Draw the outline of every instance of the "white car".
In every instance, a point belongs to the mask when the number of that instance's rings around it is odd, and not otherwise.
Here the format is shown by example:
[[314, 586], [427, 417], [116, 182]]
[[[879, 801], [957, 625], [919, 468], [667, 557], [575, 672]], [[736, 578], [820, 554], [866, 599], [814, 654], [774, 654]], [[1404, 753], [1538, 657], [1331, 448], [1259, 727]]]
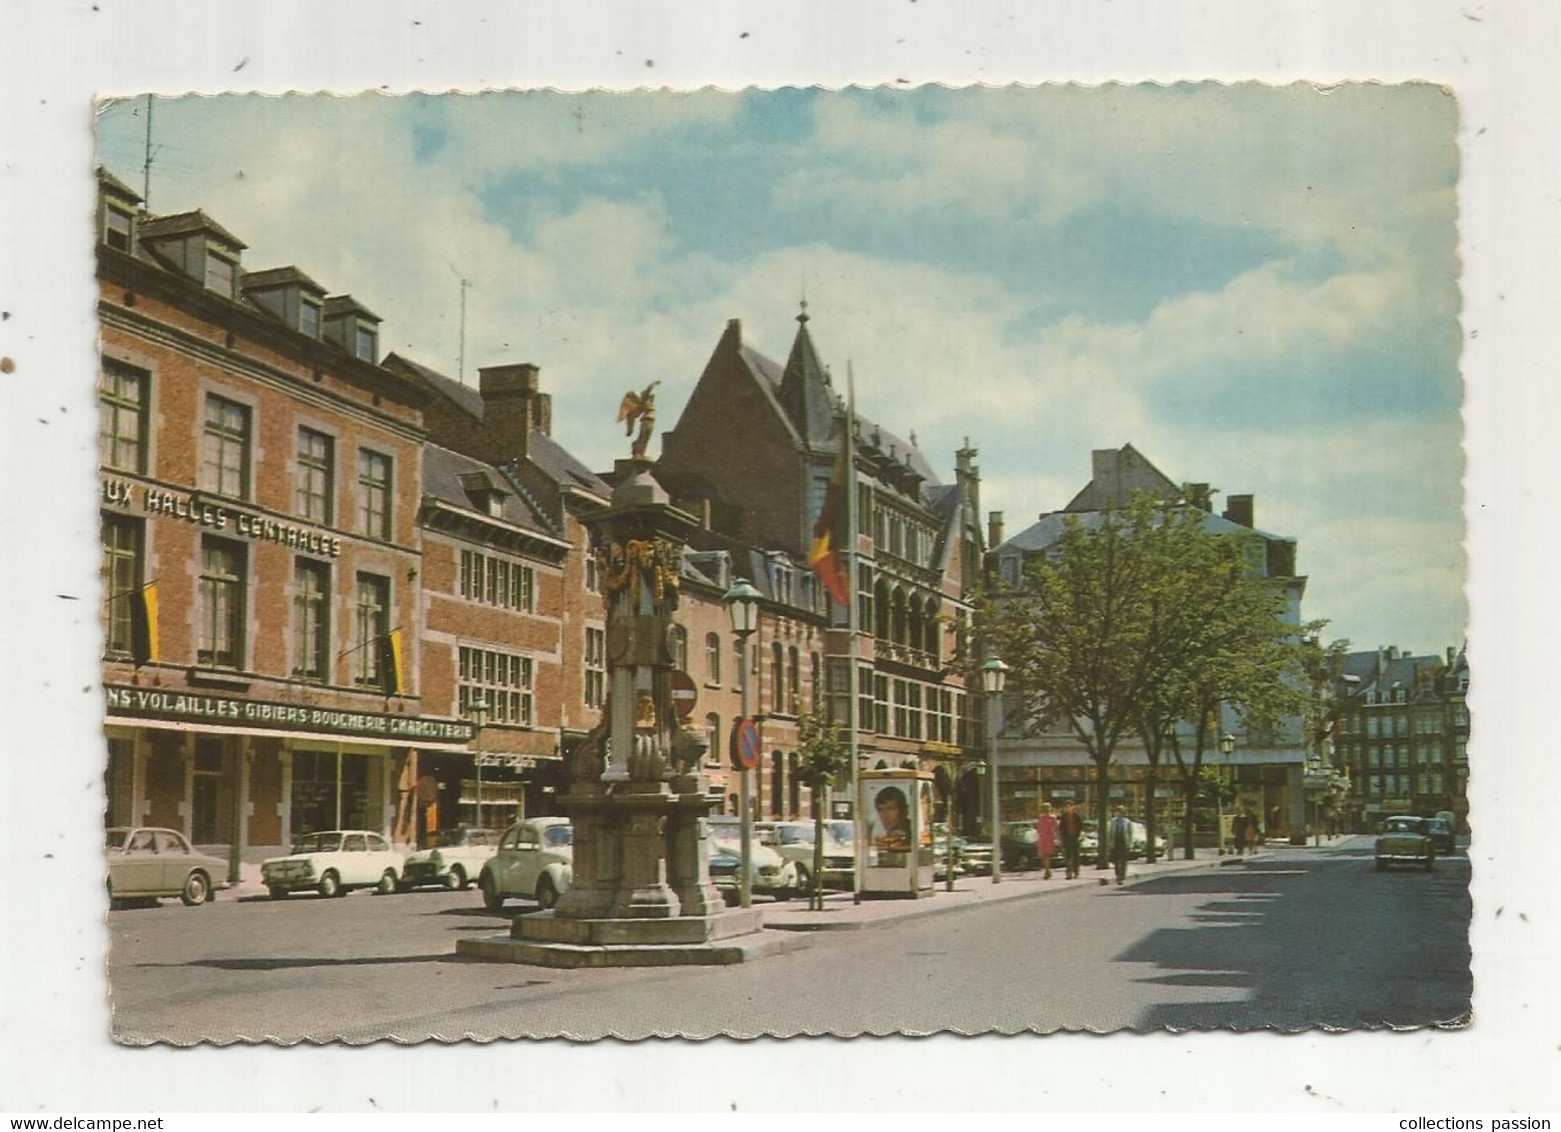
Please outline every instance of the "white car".
[[371, 831], [345, 830], [302, 834], [296, 838], [291, 855], [265, 860], [262, 864], [262, 877], [271, 899], [279, 899], [297, 891], [314, 891], [323, 897], [343, 896], [351, 889], [371, 887], [381, 894], [395, 892], [403, 861], [402, 854], [394, 850], [382, 835]]
[[[797, 888], [797, 870], [794, 863], [786, 859], [765, 842], [774, 838], [773, 830], [753, 828], [750, 837], [750, 893], [781, 897], [789, 895]], [[712, 818], [708, 820], [711, 881], [729, 902], [737, 898], [741, 848], [740, 822], [732, 818]]]
[[566, 817], [539, 817], [515, 822], [503, 832], [496, 853], [483, 865], [479, 878], [484, 904], [490, 910], [498, 910], [508, 898], [534, 899], [543, 909], [551, 909], [572, 881], [572, 827]]
[[405, 859], [398, 890], [403, 892], [419, 886], [439, 884], [452, 891], [465, 888], [479, 877], [484, 866], [496, 853], [500, 835], [493, 830], [461, 826], [454, 829], [439, 831], [434, 836], [436, 843], [428, 849], [408, 855]]
[[[796, 891], [805, 894], [811, 892], [812, 871], [815, 863], [815, 826], [810, 821], [758, 822], [755, 830], [762, 835], [763, 844], [779, 853], [794, 868]], [[825, 888], [851, 889], [854, 870], [854, 852], [851, 843], [838, 838], [829, 825], [824, 825], [824, 853], [822, 877]]]

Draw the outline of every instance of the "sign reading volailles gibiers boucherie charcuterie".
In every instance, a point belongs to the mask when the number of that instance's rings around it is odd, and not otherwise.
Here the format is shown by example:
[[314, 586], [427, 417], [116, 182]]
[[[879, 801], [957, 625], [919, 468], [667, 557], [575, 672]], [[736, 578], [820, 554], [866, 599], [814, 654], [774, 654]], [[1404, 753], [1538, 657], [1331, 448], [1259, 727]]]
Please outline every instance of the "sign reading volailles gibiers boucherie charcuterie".
[[107, 711], [110, 717], [156, 720], [180, 723], [230, 725], [274, 730], [312, 731], [330, 735], [390, 738], [414, 742], [471, 742], [476, 734], [472, 722], [249, 699], [187, 691], [106, 684]]

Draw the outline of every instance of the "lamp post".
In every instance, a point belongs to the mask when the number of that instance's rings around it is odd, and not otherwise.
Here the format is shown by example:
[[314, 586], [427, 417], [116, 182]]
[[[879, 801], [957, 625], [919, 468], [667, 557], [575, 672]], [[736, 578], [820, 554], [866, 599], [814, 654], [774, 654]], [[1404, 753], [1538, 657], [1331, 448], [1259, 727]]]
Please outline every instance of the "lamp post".
[[[1235, 747], [1235, 739], [1232, 733], [1225, 732], [1218, 743], [1223, 757], [1221, 769], [1217, 776], [1216, 789], [1216, 812], [1217, 816], [1216, 831], [1217, 855], [1224, 855], [1225, 850], [1223, 828], [1223, 789], [1224, 767], [1228, 765], [1229, 758]], [[1239, 853], [1243, 847], [1238, 845], [1235, 850]]]
[[468, 709], [474, 720], [475, 732], [473, 737], [476, 790], [476, 828], [484, 828], [482, 792], [482, 755], [478, 745], [489, 706], [484, 694], [480, 690], [468, 704]]
[[1001, 879], [1001, 855], [999, 809], [999, 788], [997, 733], [997, 705], [1004, 688], [1008, 666], [993, 654], [983, 664], [981, 670], [983, 689], [988, 699], [988, 735], [991, 782], [992, 856], [991, 876], [993, 884], [999, 883]]
[[[749, 710], [749, 674], [747, 656], [747, 641], [757, 627], [759, 592], [745, 580], [739, 578], [722, 598], [727, 609], [736, 646], [740, 694], [740, 716], [746, 720]], [[750, 770], [744, 765], [740, 770], [740, 789], [739, 818], [740, 828], [739, 903], [742, 908], [751, 907], [751, 850], [752, 818], [750, 810]]]

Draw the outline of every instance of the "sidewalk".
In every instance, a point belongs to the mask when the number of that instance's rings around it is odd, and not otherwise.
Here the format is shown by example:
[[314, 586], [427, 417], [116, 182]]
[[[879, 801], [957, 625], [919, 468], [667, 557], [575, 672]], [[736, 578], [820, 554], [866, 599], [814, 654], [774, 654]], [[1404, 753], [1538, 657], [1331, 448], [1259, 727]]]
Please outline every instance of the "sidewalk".
[[[1054, 867], [1052, 879], [1043, 881], [1041, 871], [1005, 873], [997, 884], [987, 874], [956, 877], [953, 893], [946, 891], [944, 881], [937, 882], [932, 893], [918, 899], [873, 897], [854, 904], [852, 893], [829, 893], [822, 912], [809, 911], [805, 898], [759, 906], [766, 929], [792, 931], [862, 930], [900, 921], [981, 906], [1081, 889], [1116, 888], [1113, 871], [1085, 864], [1079, 879], [1064, 879], [1061, 867]], [[1137, 860], [1130, 864], [1124, 888], [1173, 873], [1263, 861], [1273, 855], [1267, 850], [1248, 856], [1215, 856], [1210, 848], [1194, 860], [1163, 858], [1151, 866]]]

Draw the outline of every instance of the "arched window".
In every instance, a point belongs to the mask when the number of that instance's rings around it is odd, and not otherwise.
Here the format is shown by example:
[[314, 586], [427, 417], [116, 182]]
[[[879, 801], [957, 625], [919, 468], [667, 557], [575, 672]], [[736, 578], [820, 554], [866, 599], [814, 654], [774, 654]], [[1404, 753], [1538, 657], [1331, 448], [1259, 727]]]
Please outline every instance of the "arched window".
[[936, 665], [939, 659], [942, 630], [937, 599], [929, 598], [926, 604], [923, 623], [925, 643], [923, 647]]
[[825, 704], [823, 681], [822, 659], [819, 653], [813, 652], [810, 657], [810, 710], [814, 712], [823, 711]]
[[707, 678], [709, 683], [716, 684], [721, 683], [721, 642], [719, 634], [713, 632], [706, 635]]
[[785, 779], [785, 756], [779, 751], [773, 751], [771, 758], [771, 814], [774, 819], [781, 819], [784, 815], [785, 795], [784, 791]]
[[886, 584], [881, 579], [873, 586], [874, 600], [874, 610], [873, 631], [876, 638], [882, 640], [888, 640], [890, 631], [890, 603]]
[[918, 650], [922, 648], [924, 637], [922, 623], [922, 606], [919, 598], [912, 594], [908, 603], [906, 643]]
[[674, 625], [669, 636], [669, 641], [674, 668], [681, 671], [687, 671], [687, 632], [682, 626]]
[[789, 816], [795, 819], [802, 817], [801, 806], [801, 784], [798, 774], [798, 753], [792, 752], [788, 757]]
[[787, 711], [795, 715], [801, 714], [800, 669], [799, 650], [793, 645], [788, 652], [788, 692]]
[[891, 601], [891, 626], [890, 639], [895, 643], [902, 644], [906, 642], [906, 598], [903, 590], [897, 587], [893, 593]]
[[774, 713], [781, 713], [785, 712], [784, 659], [783, 646], [778, 642], [774, 642], [772, 646], [771, 667], [771, 708]]

